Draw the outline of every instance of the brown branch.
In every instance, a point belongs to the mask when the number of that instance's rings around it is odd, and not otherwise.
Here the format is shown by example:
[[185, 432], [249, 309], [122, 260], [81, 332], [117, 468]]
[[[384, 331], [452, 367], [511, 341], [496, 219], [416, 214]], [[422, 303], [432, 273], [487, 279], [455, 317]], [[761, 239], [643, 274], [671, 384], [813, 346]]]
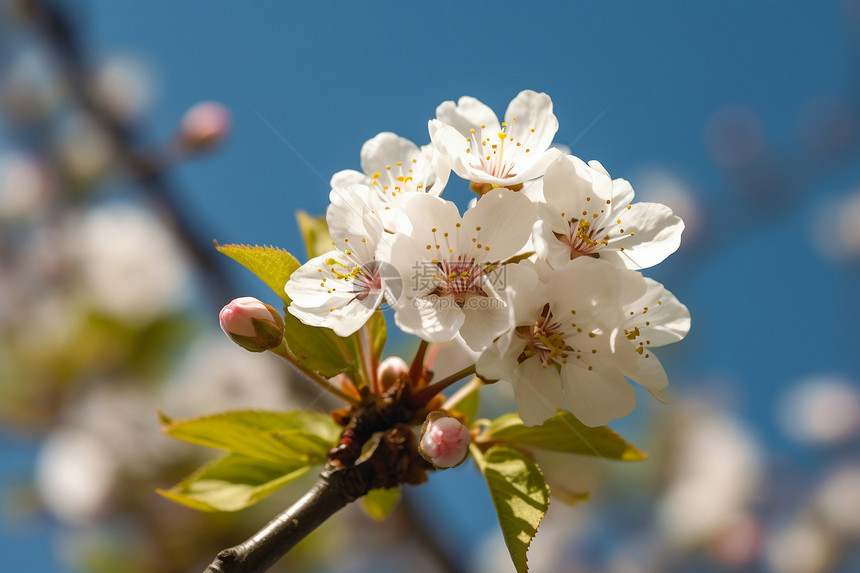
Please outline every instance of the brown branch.
[[331, 471], [327, 469], [319, 477], [311, 489], [301, 498], [246, 541], [234, 547], [221, 551], [204, 573], [260, 573], [267, 570], [299, 542], [331, 516], [355, 499], [346, 494], [349, 489], [344, 483], [347, 474], [342, 471]]
[[[415, 485], [427, 480], [427, 471], [434, 469], [417, 453], [417, 439], [409, 424], [414, 421], [417, 412], [394, 402], [385, 404], [369, 403], [349, 413], [348, 422], [338, 445], [329, 452], [329, 461], [311, 489], [292, 506], [280, 514], [245, 542], [220, 552], [204, 573], [264, 573], [299, 542], [340, 509], [374, 489], [397, 487], [404, 484]], [[362, 454], [365, 444], [380, 431], [381, 436], [365, 460]]]

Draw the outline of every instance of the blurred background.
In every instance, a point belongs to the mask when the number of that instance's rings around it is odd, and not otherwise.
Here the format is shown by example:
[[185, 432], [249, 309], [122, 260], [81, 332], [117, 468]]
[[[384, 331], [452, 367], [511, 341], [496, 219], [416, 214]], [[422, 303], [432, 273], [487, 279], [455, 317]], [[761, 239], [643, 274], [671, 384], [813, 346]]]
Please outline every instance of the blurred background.
[[[274, 303], [272, 292], [233, 262], [216, 257], [211, 241], [278, 245], [304, 258], [294, 212], [324, 213], [332, 173], [359, 166], [360, 145], [380, 131], [393, 131], [422, 145], [437, 104], [467, 94], [503, 113], [508, 102], [523, 88], [550, 94], [560, 125], [556, 143], [632, 182], [638, 199], [668, 203], [688, 224], [680, 251], [646, 274], [666, 284], [690, 309], [694, 322], [688, 339], [659, 353], [671, 377], [671, 404], [662, 407], [643, 393], [634, 415], [613, 425], [652, 457], [634, 465], [563, 457], [541, 458], [555, 497], [530, 552], [531, 571], [633, 573], [700, 572], [850, 573], [860, 570], [860, 349], [856, 332], [860, 299], [860, 1], [584, 2], [301, 2], [0, 0], [0, 550], [4, 570], [70, 573], [176, 573], [203, 569], [219, 549], [241, 541], [303, 491], [304, 481], [239, 514], [202, 514], [156, 496], [200, 463], [206, 453], [159, 435], [156, 410], [180, 417], [239, 407], [297, 408], [330, 406], [279, 362], [235, 348], [218, 329], [217, 311], [232, 298], [249, 294]], [[483, 479], [466, 463], [410, 490], [387, 521], [377, 522], [349, 507], [288, 556], [280, 570], [333, 572], [512, 571]], [[492, 387], [482, 405], [488, 417], [510, 406], [503, 388]], [[464, 183], [452, 181], [444, 195], [464, 206], [470, 195]], [[589, 492], [590, 501], [569, 506], [560, 501]]]

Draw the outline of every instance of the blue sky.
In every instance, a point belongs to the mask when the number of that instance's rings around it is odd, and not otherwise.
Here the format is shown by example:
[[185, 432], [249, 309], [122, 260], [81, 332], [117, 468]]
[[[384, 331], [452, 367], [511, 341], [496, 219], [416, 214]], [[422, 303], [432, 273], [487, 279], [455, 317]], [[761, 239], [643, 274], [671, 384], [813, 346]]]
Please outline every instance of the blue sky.
[[[599, 159], [613, 176], [628, 178], [637, 189], [636, 174], [651, 166], [669, 170], [686, 182], [711, 219], [708, 248], [686, 248], [648, 275], [663, 281], [692, 309], [693, 329], [688, 340], [666, 355], [671, 382], [682, 391], [697, 388], [718, 377], [729, 385], [730, 402], [760, 434], [767, 447], [797, 455], [775, 429], [774, 400], [783, 387], [804, 376], [824, 372], [851, 376], [860, 366], [851, 318], [858, 316], [856, 267], [836, 266], [821, 257], [810, 243], [810, 222], [824, 198], [843, 194], [860, 183], [857, 161], [828, 172], [799, 149], [798, 119], [811, 99], [848, 96], [857, 57], [852, 58], [851, 27], [838, 1], [610, 2], [296, 2], [158, 1], [130, 3], [101, 0], [76, 4], [94, 58], [122, 52], [144, 58], [156, 73], [158, 96], [144, 121], [153, 140], [168, 138], [185, 109], [200, 100], [219, 100], [231, 109], [234, 133], [225, 147], [209, 157], [182, 166], [173, 174], [184, 193], [180, 200], [193, 211], [206, 234], [223, 242], [271, 244], [302, 253], [292, 213], [298, 208], [321, 214], [327, 205], [329, 176], [340, 169], [358, 168], [360, 145], [380, 131], [393, 131], [422, 144], [428, 141], [426, 125], [440, 102], [471, 94], [501, 112], [521, 89], [545, 90], [553, 99], [560, 126], [556, 140], [584, 159]], [[815, 177], [804, 183], [800, 200], [784, 208], [778, 191], [765, 206], [752, 207], [709, 156], [703, 136], [710, 117], [725, 105], [740, 105], [758, 115], [770, 154], [804, 158]], [[464, 184], [445, 193], [462, 204], [469, 198]], [[10, 456], [10, 464], [26, 468], [30, 454], [19, 452]], [[268, 296], [251, 278], [243, 276], [250, 295]], [[744, 214], [756, 209], [779, 217], [750, 221]]]

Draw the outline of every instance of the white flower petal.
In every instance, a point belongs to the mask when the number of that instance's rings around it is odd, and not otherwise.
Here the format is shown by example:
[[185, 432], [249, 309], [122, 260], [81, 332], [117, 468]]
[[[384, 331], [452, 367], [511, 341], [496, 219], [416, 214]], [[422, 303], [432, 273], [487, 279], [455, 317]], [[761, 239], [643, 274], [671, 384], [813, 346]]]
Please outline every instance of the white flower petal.
[[476, 249], [473, 253], [476, 260], [503, 261], [515, 255], [525, 244], [529, 238], [536, 217], [534, 205], [524, 195], [502, 188], [497, 188], [480, 197], [474, 208], [467, 210], [463, 217], [463, 232], [460, 236], [460, 244], [463, 251], [468, 250], [473, 238]]
[[436, 118], [445, 124], [451, 126], [464, 136], [468, 137], [470, 128], [477, 126], [485, 125], [497, 132], [501, 128], [497, 117], [493, 110], [475, 98], [468, 96], [462, 96], [457, 103], [450, 101], [445, 101], [437, 107]]
[[548, 149], [558, 126], [549, 96], [526, 90], [518, 95], [510, 104], [508, 110], [508, 119], [501, 126], [496, 117], [488, 107], [473, 98], [461, 98], [460, 104], [455, 106], [452, 102], [445, 102], [437, 109], [437, 119], [430, 122], [429, 129], [431, 140], [441, 155], [448, 156], [453, 170], [461, 177], [476, 183], [492, 184], [503, 187], [512, 187], [543, 175], [547, 167], [562, 153], [558, 149]]
[[[558, 122], [553, 112], [553, 107], [551, 99], [546, 93], [538, 93], [531, 90], [523, 90], [510, 103], [505, 114], [505, 120], [510, 133], [518, 140], [523, 141], [524, 145], [528, 144], [531, 148], [543, 151], [549, 147], [558, 128]], [[532, 134], [529, 138], [527, 134]]]
[[594, 326], [610, 333], [623, 323], [624, 303], [630, 304], [646, 295], [647, 285], [641, 274], [589, 257], [580, 257], [557, 269], [555, 274], [551, 276], [547, 286], [551, 307], [564, 314], [574, 310], [579, 323], [586, 319], [592, 322]]
[[367, 289], [366, 285], [354, 279], [354, 271], [360, 261], [340, 251], [332, 251], [312, 259], [293, 272], [285, 287], [285, 291], [292, 301], [288, 309], [291, 314], [307, 325], [331, 328], [340, 336], [347, 336], [358, 330], [369, 318], [381, 301], [384, 289]]
[[625, 304], [625, 314], [627, 318], [624, 328], [631, 329], [638, 326], [641, 334], [637, 340], [647, 340], [646, 346], [657, 347], [680, 341], [686, 336], [690, 329], [691, 321], [688, 309], [670, 292], [661, 284], [649, 278], [643, 278], [647, 290], [640, 298]]
[[363, 300], [360, 301], [354, 298], [348, 302], [345, 306], [330, 311], [325, 321], [325, 326], [332, 329], [339, 336], [345, 337], [349, 336], [357, 331], [367, 322], [378, 307], [382, 299], [383, 293], [380, 291], [373, 293]]
[[[630, 183], [626, 179], [618, 178], [612, 180], [613, 187], [612, 192], [612, 198], [613, 204], [616, 208], [630, 204], [633, 200], [634, 196], [634, 191]], [[589, 164], [593, 162], [597, 163], [592, 160]]]
[[523, 261], [516, 264], [505, 265], [500, 269], [504, 274], [503, 280], [498, 289], [499, 293], [506, 297], [513, 315], [511, 326], [525, 324], [529, 324], [540, 313], [547, 301], [547, 292], [545, 284], [540, 281], [535, 269], [535, 265], [529, 261]]
[[668, 378], [664, 369], [657, 357], [653, 353], [649, 351], [640, 356], [637, 362], [637, 370], [627, 373], [627, 377], [646, 388], [653, 397], [664, 404], [667, 400], [662, 392], [669, 386]]
[[356, 185], [346, 188], [333, 188], [329, 195], [331, 203], [326, 214], [326, 220], [335, 248], [344, 251], [349, 250], [353, 251], [366, 262], [372, 260], [375, 249], [384, 231], [380, 215], [381, 205], [374, 191], [368, 185]]
[[476, 370], [479, 376], [487, 380], [510, 380], [512, 376], [511, 372], [515, 369], [517, 364], [516, 359], [522, 352], [526, 342], [521, 338], [516, 337], [512, 330], [505, 333], [481, 353], [476, 363]]
[[370, 177], [361, 172], [353, 170], [342, 170], [333, 175], [330, 181], [331, 188], [344, 188], [360, 184], [370, 184]]
[[371, 176], [376, 172], [382, 172], [399, 162], [404, 163], [410, 162], [412, 159], [423, 158], [418, 146], [408, 139], [399, 136], [391, 132], [382, 132], [366, 142], [361, 148], [361, 167], [365, 174]]
[[600, 371], [596, 369], [592, 371], [576, 367], [562, 368], [561, 376], [569, 411], [583, 423], [589, 426], [602, 426], [612, 420], [624, 417], [632, 411], [636, 403], [635, 392], [621, 373], [613, 369]]
[[529, 358], [517, 366], [512, 384], [519, 414], [525, 425], [530, 426], [539, 425], [556, 414], [558, 409], [562, 408], [564, 404], [564, 392], [559, 374], [553, 363], [545, 367], [537, 358]]
[[578, 217], [583, 209], [591, 209], [594, 204], [604, 204], [606, 199], [612, 199], [613, 191], [613, 184], [609, 175], [604, 172], [594, 169], [577, 157], [571, 155], [558, 158], [547, 170], [543, 182], [543, 192], [548, 205], [556, 212], [565, 212], [567, 217], [574, 216]]
[[[490, 346], [495, 338], [502, 334], [511, 324], [508, 308], [500, 298], [472, 297], [466, 301], [467, 305], [463, 309], [465, 319], [459, 331], [461, 336], [471, 349], [478, 352]], [[474, 304], [474, 308], [470, 306], [470, 302]]]
[[470, 166], [475, 160], [467, 150], [470, 144], [458, 130], [452, 126], [443, 124], [438, 120], [430, 120], [429, 125], [429, 131], [432, 143], [439, 153], [441, 161], [463, 179], [470, 180], [475, 169]]
[[530, 151], [526, 152], [525, 156], [517, 161], [517, 173], [516, 177], [509, 179], [501, 178], [492, 182], [504, 186], [510, 186], [535, 179], [544, 175], [549, 166], [559, 159], [562, 155], [561, 151], [555, 148], [551, 148], [541, 152], [535, 152], [532, 156]]
[[428, 295], [424, 297], [405, 299], [395, 306], [395, 321], [398, 327], [405, 332], [419, 337], [429, 342], [446, 342], [452, 340], [457, 334], [465, 319], [463, 311], [449, 300], [433, 295]]
[[656, 265], [678, 249], [684, 227], [683, 221], [679, 217], [675, 216], [670, 208], [664, 205], [655, 203], [633, 203], [628, 210], [622, 211], [619, 219], [625, 232], [622, 237], [610, 240], [612, 250], [601, 251], [601, 258], [615, 259], [629, 269], [647, 268]]

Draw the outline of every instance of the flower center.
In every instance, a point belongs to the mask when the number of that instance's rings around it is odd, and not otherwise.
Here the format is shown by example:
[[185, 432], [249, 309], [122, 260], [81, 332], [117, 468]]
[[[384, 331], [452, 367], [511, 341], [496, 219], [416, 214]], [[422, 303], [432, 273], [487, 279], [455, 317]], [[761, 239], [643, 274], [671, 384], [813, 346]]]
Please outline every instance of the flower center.
[[539, 317], [532, 325], [518, 326], [514, 333], [519, 337], [526, 340], [526, 345], [517, 361], [521, 363], [534, 356], [538, 357], [544, 366], [553, 363], [561, 364], [566, 363], [568, 354], [574, 350], [566, 342], [560, 323], [553, 317], [549, 304], [545, 304]]
[[[414, 158], [404, 163], [399, 161], [392, 165], [386, 165], [384, 172], [375, 172], [371, 178], [371, 184], [380, 194], [384, 198], [390, 199], [399, 195], [404, 192], [419, 191], [425, 191], [425, 185], [426, 169], [422, 169], [418, 164], [418, 159]], [[417, 169], [419, 180], [415, 179]]]
[[379, 263], [376, 261], [371, 261], [365, 264], [356, 266], [347, 272], [341, 272], [337, 270], [337, 266], [346, 271], [347, 267], [333, 258], [329, 258], [325, 262], [329, 267], [330, 272], [338, 278], [348, 283], [351, 290], [345, 292], [354, 295], [353, 299], [360, 302], [366, 299], [371, 293], [376, 292], [382, 289], [382, 280], [379, 271]]
[[570, 258], [574, 259], [580, 256], [587, 255], [598, 256], [597, 252], [608, 244], [608, 228], [592, 225], [592, 222], [582, 219], [574, 218], [568, 221], [569, 227], [568, 233], [554, 233], [555, 237], [562, 243], [568, 247], [570, 251]]
[[[503, 122], [501, 130], [494, 134], [483, 135], [487, 125], [481, 125], [479, 130], [470, 129], [470, 135], [467, 139], [467, 152], [476, 157], [479, 163], [471, 165], [475, 168], [479, 169], [494, 177], [505, 179], [518, 175], [513, 171], [517, 159], [524, 153], [530, 153], [531, 149], [525, 145], [534, 133], [534, 129], [527, 131], [524, 140], [520, 141], [515, 135], [509, 132], [507, 122]], [[518, 121], [513, 117], [512, 122]]]
[[431, 293], [441, 297], [452, 297], [458, 306], [463, 307], [469, 297], [474, 296], [488, 297], [481, 285], [486, 275], [481, 265], [473, 261], [450, 261], [444, 260], [435, 262], [435, 269], [434, 280], [441, 281]]

